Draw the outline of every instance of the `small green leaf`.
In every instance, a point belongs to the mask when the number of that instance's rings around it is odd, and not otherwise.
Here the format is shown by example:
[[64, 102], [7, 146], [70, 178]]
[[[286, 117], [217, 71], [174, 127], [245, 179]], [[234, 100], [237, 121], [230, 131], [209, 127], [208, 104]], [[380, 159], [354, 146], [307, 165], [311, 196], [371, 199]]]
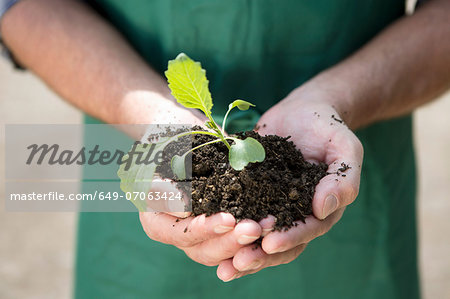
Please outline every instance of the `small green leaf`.
[[231, 147], [229, 151], [229, 161], [232, 168], [236, 170], [241, 170], [251, 162], [260, 162], [264, 161], [265, 157], [265, 152], [264, 148], [255, 138], [248, 137], [244, 140], [234, 139], [234, 143]]
[[186, 154], [185, 154], [181, 156], [177, 155], [174, 155], [171, 160], [171, 168], [176, 177], [180, 180], [182, 180], [186, 179], [186, 175], [185, 162]]
[[169, 87], [172, 91], [172, 95], [176, 98], [179, 103], [188, 108], [194, 108], [202, 110], [206, 115], [210, 114], [213, 105], [211, 95], [208, 86], [209, 82], [206, 77], [206, 71], [202, 68], [200, 63], [192, 60], [186, 54], [181, 53], [173, 60], [169, 61], [168, 65], [168, 69], [165, 73], [169, 83]]
[[239, 100], [239, 99], [234, 101], [230, 104], [229, 105], [229, 110], [233, 109], [234, 107], [238, 107], [239, 110], [248, 110], [250, 106], [255, 107], [255, 105], [249, 102], [243, 100]]

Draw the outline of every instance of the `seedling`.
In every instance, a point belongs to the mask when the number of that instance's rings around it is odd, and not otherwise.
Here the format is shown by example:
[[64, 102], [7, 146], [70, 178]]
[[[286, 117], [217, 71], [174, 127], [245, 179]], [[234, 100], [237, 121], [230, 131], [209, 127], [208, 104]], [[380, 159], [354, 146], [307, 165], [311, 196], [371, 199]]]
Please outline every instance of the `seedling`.
[[[161, 151], [169, 144], [184, 136], [202, 134], [213, 136], [215, 139], [197, 146], [180, 155], [173, 155], [171, 162], [171, 168], [178, 180], [186, 180], [185, 159], [189, 153], [206, 145], [223, 142], [228, 149], [228, 158], [231, 167], [236, 170], [241, 170], [250, 163], [261, 162], [265, 159], [265, 149], [256, 139], [249, 137], [242, 139], [225, 135], [226, 121], [231, 110], [236, 107], [241, 110], [248, 110], [254, 104], [241, 100], [236, 100], [231, 103], [224, 117], [221, 130], [213, 118], [211, 112], [213, 105], [205, 70], [201, 68], [200, 63], [192, 60], [182, 52], [173, 60], [169, 61], [168, 69], [165, 73], [173, 96], [183, 107], [198, 109], [204, 113], [209, 120], [204, 124], [208, 130], [204, 131], [187, 131], [171, 137], [160, 138], [156, 145], [154, 152]], [[149, 192], [156, 168], [156, 163], [147, 164], [138, 163], [138, 158], [142, 156], [153, 158], [153, 153], [149, 152], [152, 147], [147, 144], [138, 144], [134, 149], [134, 155], [130, 154], [123, 156], [124, 161], [130, 159], [129, 163], [122, 163], [118, 171], [118, 175], [121, 180], [120, 188], [125, 192]], [[139, 200], [131, 200], [140, 211], [146, 211], [146, 202]]]
[[[171, 166], [172, 170], [178, 179], [185, 179], [185, 158], [190, 152], [207, 145], [219, 142], [223, 142], [228, 149], [228, 158], [231, 167], [236, 170], [241, 170], [250, 163], [255, 162], [262, 162], [265, 158], [265, 151], [263, 147], [256, 139], [249, 137], [242, 139], [225, 135], [226, 120], [231, 110], [236, 107], [241, 110], [248, 110], [254, 104], [241, 100], [236, 100], [231, 103], [224, 117], [221, 130], [211, 115], [211, 111], [213, 104], [211, 95], [208, 86], [208, 81], [206, 77], [206, 73], [199, 62], [195, 62], [182, 52], [173, 60], [169, 61], [168, 69], [165, 73], [169, 83], [172, 94], [179, 103], [187, 108], [193, 108], [201, 110], [209, 120], [204, 125], [211, 131], [196, 131], [186, 132], [173, 137], [177, 137], [176, 138], [190, 134], [207, 134], [217, 138], [195, 147], [180, 156], [176, 154], [171, 161]], [[229, 140], [235, 143], [230, 145]]]

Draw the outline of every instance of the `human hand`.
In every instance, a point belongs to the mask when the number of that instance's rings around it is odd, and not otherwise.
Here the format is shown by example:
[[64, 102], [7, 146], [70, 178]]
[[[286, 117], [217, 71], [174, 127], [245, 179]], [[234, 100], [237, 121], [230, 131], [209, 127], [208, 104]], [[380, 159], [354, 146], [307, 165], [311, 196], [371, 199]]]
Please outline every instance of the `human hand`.
[[235, 219], [231, 214], [225, 213], [219, 213], [206, 217], [204, 214], [199, 216], [186, 218], [182, 219], [166, 213], [150, 212], [140, 212], [140, 220], [146, 234], [153, 240], [164, 243], [173, 245], [185, 252], [188, 257], [197, 262], [207, 266], [216, 266], [222, 261], [231, 258], [242, 248], [247, 245], [252, 243], [260, 237], [262, 232], [260, 225], [252, 220], [242, 220], [237, 225]]
[[[251, 220], [243, 220], [236, 225], [236, 220], [231, 214], [220, 213], [207, 217], [203, 215], [195, 217], [186, 217], [190, 213], [184, 213], [184, 202], [177, 204], [178, 201], [159, 201], [148, 201], [148, 209], [155, 211], [166, 211], [164, 212], [140, 212], [140, 219], [143, 229], [150, 238], [156, 241], [173, 245], [182, 250], [194, 261], [209, 266], [216, 266], [222, 261], [233, 257], [238, 250], [260, 238], [262, 231], [259, 224]], [[196, 116], [183, 108], [167, 107], [158, 109], [162, 113], [155, 113], [155, 117], [165, 117], [161, 119], [153, 119], [152, 124], [163, 123], [167, 118], [164, 113], [169, 110], [172, 123], [183, 124], [203, 124], [204, 120], [200, 118], [193, 118]], [[170, 181], [153, 180], [152, 187], [149, 192], [162, 194], [166, 192], [176, 194], [180, 193]]]
[[[297, 221], [297, 225], [284, 232], [276, 231], [271, 232], [275, 219], [272, 215], [260, 222], [264, 236], [261, 246], [255, 250], [253, 246], [247, 246], [239, 250], [234, 257], [220, 263], [217, 272], [218, 278], [227, 281], [249, 274], [257, 272], [267, 267], [288, 263], [297, 258], [304, 249], [307, 243], [329, 231], [334, 224], [340, 219], [346, 206], [353, 202], [358, 194], [363, 153], [363, 149], [361, 143], [353, 133], [345, 124], [333, 105], [332, 96], [325, 91], [307, 91], [305, 87], [295, 90], [285, 99], [266, 112], [261, 118], [258, 124], [260, 135], [274, 134], [282, 136], [290, 136], [295, 145], [301, 150], [305, 159], [311, 162], [326, 162], [329, 166], [328, 171], [329, 175], [325, 176], [316, 187], [315, 193], [312, 204], [314, 214], [305, 219], [305, 223]], [[342, 162], [351, 167], [339, 176], [337, 174]], [[343, 110], [342, 115], [349, 114]]]

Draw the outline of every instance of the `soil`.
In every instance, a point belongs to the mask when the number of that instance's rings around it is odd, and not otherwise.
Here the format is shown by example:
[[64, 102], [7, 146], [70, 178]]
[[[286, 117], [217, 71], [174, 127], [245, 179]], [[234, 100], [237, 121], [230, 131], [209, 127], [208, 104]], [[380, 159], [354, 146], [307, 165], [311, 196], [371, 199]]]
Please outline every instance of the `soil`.
[[[252, 137], [258, 140], [266, 150], [266, 159], [260, 163], [251, 163], [241, 171], [234, 170], [228, 163], [228, 151], [225, 145], [221, 142], [208, 145], [194, 151], [191, 158], [186, 160], [186, 168], [192, 167], [192, 175], [191, 179], [192, 185], [192, 211], [194, 215], [206, 214], [208, 216], [218, 212], [229, 212], [239, 221], [243, 219], [251, 219], [258, 222], [270, 214], [276, 217], [275, 230], [287, 229], [293, 226], [295, 221], [304, 221], [305, 217], [312, 214], [312, 200], [316, 185], [327, 173], [328, 164], [313, 164], [305, 161], [302, 154], [289, 139], [273, 135], [261, 136], [252, 130], [247, 132], [235, 134], [239, 137]], [[193, 138], [186, 137], [189, 143], [170, 143], [163, 152], [164, 163], [155, 170], [163, 177], [174, 178], [169, 164], [173, 154], [182, 154], [192, 147], [210, 141], [215, 138], [207, 135], [194, 135]], [[180, 184], [176, 187], [184, 188], [185, 184]], [[195, 131], [202, 128], [195, 127]]]

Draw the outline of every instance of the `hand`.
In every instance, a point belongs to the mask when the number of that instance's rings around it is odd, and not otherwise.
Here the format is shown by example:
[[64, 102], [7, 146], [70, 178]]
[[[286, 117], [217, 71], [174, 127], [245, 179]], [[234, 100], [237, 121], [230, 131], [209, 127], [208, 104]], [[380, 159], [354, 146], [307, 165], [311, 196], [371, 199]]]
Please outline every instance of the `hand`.
[[[216, 266], [222, 261], [231, 258], [242, 248], [260, 238], [262, 231], [259, 224], [251, 220], [240, 221], [236, 226], [236, 220], [231, 214], [220, 213], [207, 217], [203, 215], [185, 218], [188, 214], [183, 213], [184, 209], [178, 205], [174, 207], [172, 202], [161, 201], [151, 202], [150, 209], [161, 211], [172, 211], [170, 212], [140, 212], [140, 220], [144, 230], [151, 239], [160, 242], [173, 245], [184, 251], [193, 261], [209, 266]], [[163, 124], [169, 121], [173, 123], [202, 125], [204, 120], [194, 113], [169, 102], [157, 108], [151, 123], [155, 124], [159, 123]], [[171, 182], [156, 183], [154, 180], [150, 192], [179, 192]]]
[[262, 231], [260, 226], [255, 222], [251, 220], [244, 220], [235, 225], [235, 219], [231, 214], [225, 213], [220, 213], [207, 217], [203, 215], [181, 219], [166, 213], [140, 212], [140, 220], [146, 234], [153, 240], [164, 243], [173, 245], [184, 251], [192, 260], [207, 266], [216, 266], [222, 261], [233, 257], [244, 246], [252, 243], [260, 237]]
[[[305, 223], [297, 220], [297, 225], [284, 232], [275, 231], [270, 232], [275, 220], [272, 215], [259, 223], [263, 229], [263, 237], [262, 246], [255, 250], [252, 246], [247, 246], [239, 250], [234, 257], [220, 263], [217, 272], [219, 278], [226, 281], [259, 271], [264, 268], [290, 262], [299, 256], [309, 242], [327, 232], [341, 217], [346, 206], [354, 201], [358, 193], [363, 155], [363, 149], [361, 143], [344, 122], [332, 103], [332, 97], [325, 91], [318, 91], [310, 92], [303, 88], [299, 88], [291, 93], [288, 97], [267, 111], [261, 118], [258, 124], [259, 128], [259, 133], [263, 135], [274, 134], [282, 136], [290, 136], [295, 145], [302, 151], [305, 159], [311, 162], [326, 162], [329, 166], [328, 170], [330, 174], [324, 177], [317, 186], [312, 204], [313, 208], [313, 214], [305, 219]], [[342, 163], [352, 167], [339, 176], [336, 174]], [[344, 111], [344, 115], [349, 113]]]

